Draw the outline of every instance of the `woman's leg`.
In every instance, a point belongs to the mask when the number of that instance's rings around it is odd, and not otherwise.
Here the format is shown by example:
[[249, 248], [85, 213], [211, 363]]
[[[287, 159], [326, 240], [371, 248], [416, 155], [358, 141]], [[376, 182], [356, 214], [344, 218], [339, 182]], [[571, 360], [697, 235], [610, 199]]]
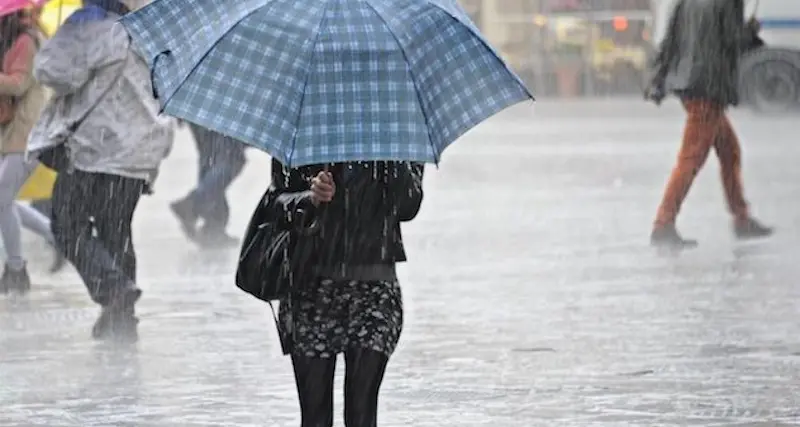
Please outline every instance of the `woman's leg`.
[[292, 360], [301, 411], [301, 427], [333, 427], [333, 392], [336, 358], [318, 358], [293, 355]]
[[51, 199], [43, 199], [39, 200], [35, 200], [31, 201], [30, 206], [37, 211], [48, 218], [52, 217], [51, 216], [52, 208], [52, 203]]
[[53, 263], [50, 268], [50, 273], [55, 273], [62, 269], [66, 264], [66, 259], [56, 243], [55, 238], [52, 232], [51, 221], [49, 215], [51, 211], [49, 200], [45, 200], [46, 204], [46, 209], [42, 209], [43, 205], [35, 205], [36, 200], [28, 205], [23, 203], [15, 202], [16, 208], [20, 218], [23, 228], [29, 229], [42, 237], [53, 247], [54, 253], [54, 258]]
[[24, 154], [19, 153], [0, 155], [0, 232], [8, 257], [6, 265], [11, 271], [21, 271], [25, 266], [25, 261], [22, 255], [21, 240], [21, 226], [19, 216], [14, 203], [17, 194], [30, 173], [30, 168], [25, 167]]
[[17, 211], [22, 227], [32, 231], [43, 238], [49, 243], [54, 244], [54, 238], [51, 230], [50, 219], [31, 206], [23, 203], [15, 202], [15, 207]]
[[346, 427], [377, 427], [378, 396], [389, 357], [395, 349], [402, 331], [403, 319], [402, 296], [400, 287], [396, 280], [356, 281], [349, 284], [348, 290], [352, 303], [350, 307], [349, 347], [344, 352], [346, 365], [345, 380], [344, 415]]
[[26, 162], [23, 153], [0, 155], [0, 229], [7, 254], [6, 266], [0, 281], [0, 293], [15, 290], [23, 293], [29, 291], [31, 284], [22, 254], [21, 239], [21, 226], [19, 217], [15, 204], [15, 199], [19, 191], [34, 169], [35, 164]]
[[388, 361], [388, 355], [370, 349], [355, 348], [345, 351], [346, 370], [345, 377], [345, 398], [344, 407], [345, 427], [377, 427], [378, 396], [380, 388]]

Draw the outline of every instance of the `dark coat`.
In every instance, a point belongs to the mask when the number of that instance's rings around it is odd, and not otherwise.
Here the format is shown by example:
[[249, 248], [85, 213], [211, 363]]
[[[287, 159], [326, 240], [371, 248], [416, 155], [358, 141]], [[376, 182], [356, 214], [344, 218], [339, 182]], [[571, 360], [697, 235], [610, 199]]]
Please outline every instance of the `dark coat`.
[[422, 164], [399, 162], [371, 162], [328, 165], [336, 186], [334, 199], [315, 208], [311, 202], [309, 187], [311, 179], [324, 169], [322, 165], [317, 165], [288, 170], [274, 159], [272, 165], [272, 185], [278, 195], [274, 207], [284, 214], [284, 219], [296, 227], [300, 221], [304, 227], [314, 224], [320, 229], [313, 237], [305, 239], [306, 243], [314, 246], [314, 256], [309, 265], [315, 265], [316, 276], [333, 278], [366, 279], [376, 275], [375, 279], [388, 279], [394, 273], [394, 263], [406, 261], [400, 226], [400, 222], [413, 220], [420, 208], [423, 196], [422, 183], [424, 168]]
[[745, 48], [752, 46], [757, 35], [744, 21], [744, 0], [680, 0], [673, 11], [666, 34], [659, 47], [659, 51], [654, 62], [654, 79], [651, 85], [656, 87], [663, 93], [673, 93], [683, 98], [697, 98], [709, 100], [724, 106], [737, 105], [739, 101], [738, 86], [738, 68], [740, 57]]

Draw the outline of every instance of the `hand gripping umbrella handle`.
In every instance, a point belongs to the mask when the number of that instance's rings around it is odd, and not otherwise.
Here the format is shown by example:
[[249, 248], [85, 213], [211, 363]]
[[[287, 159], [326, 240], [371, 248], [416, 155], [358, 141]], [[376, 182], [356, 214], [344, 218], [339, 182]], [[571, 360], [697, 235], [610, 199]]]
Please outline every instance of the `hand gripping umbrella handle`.
[[157, 92], [155, 81], [155, 77], [156, 77], [155, 73], [158, 62], [163, 56], [169, 56], [172, 54], [171, 50], [164, 50], [155, 56], [152, 61], [152, 65], [150, 71], [151, 84], [152, 94], [155, 100], [160, 98]]
[[[309, 236], [318, 233], [322, 226], [321, 223], [321, 219], [326, 215], [327, 211], [327, 203], [319, 205], [316, 209], [316, 216], [313, 222], [309, 226], [302, 229], [300, 231], [302, 235]], [[323, 172], [329, 172], [329, 165], [325, 164], [323, 168]]]

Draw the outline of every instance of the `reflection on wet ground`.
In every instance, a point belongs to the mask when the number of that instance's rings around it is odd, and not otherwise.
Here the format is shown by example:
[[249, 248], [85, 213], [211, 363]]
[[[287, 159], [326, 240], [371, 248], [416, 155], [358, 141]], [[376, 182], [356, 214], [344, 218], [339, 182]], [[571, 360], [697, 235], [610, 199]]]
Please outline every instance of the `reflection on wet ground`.
[[[690, 196], [680, 223], [683, 233], [701, 240], [698, 250], [670, 257], [659, 256], [646, 245], [650, 222], [674, 155], [681, 127], [679, 109], [668, 105], [659, 111], [636, 102], [607, 104], [539, 105], [536, 116], [520, 107], [480, 127], [447, 152], [440, 170], [429, 169], [423, 213], [405, 231], [411, 262], [401, 269], [408, 318], [401, 345], [387, 375], [381, 415], [381, 426], [495, 426], [514, 427], [574, 425], [776, 426], [800, 423], [800, 326], [795, 318], [800, 309], [799, 266], [795, 254], [800, 214], [797, 130], [790, 118], [757, 118], [741, 112], [733, 116], [745, 147], [745, 181], [754, 212], [780, 231], [771, 241], [740, 244], [731, 237], [713, 156]], [[162, 173], [155, 195], [143, 201], [135, 222], [144, 297], [141, 304], [141, 343], [129, 349], [90, 342], [88, 331], [96, 313], [74, 275], [46, 276], [46, 250], [30, 261], [37, 287], [29, 298], [0, 299], [0, 426], [294, 426], [299, 424], [289, 362], [280, 355], [268, 309], [235, 289], [231, 279], [236, 253], [201, 252], [186, 246], [165, 205], [188, 189], [195, 177], [193, 144], [184, 134]], [[251, 164], [232, 190], [236, 216], [231, 230], [240, 232], [267, 181], [268, 158], [251, 152]]]

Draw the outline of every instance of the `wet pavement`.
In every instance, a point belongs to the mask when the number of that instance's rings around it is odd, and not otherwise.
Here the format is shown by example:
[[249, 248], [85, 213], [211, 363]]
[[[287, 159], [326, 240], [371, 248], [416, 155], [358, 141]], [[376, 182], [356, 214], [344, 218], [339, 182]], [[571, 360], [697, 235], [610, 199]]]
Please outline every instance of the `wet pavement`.
[[[685, 206], [679, 226], [686, 235], [700, 239], [699, 249], [676, 256], [658, 255], [647, 246], [650, 223], [677, 146], [682, 116], [674, 103], [658, 109], [636, 101], [618, 101], [559, 102], [514, 108], [473, 131], [448, 151], [439, 170], [428, 168], [422, 213], [404, 229], [410, 261], [401, 271], [407, 313], [404, 334], [386, 377], [380, 417], [382, 427], [505, 426], [774, 426], [800, 424], [800, 267], [795, 250], [800, 233], [800, 153], [796, 117], [760, 117], [737, 111], [732, 118], [743, 142], [746, 186], [755, 214], [780, 232], [770, 241], [742, 244], [731, 238], [714, 156], [702, 173]], [[97, 313], [73, 272], [48, 276], [49, 254], [40, 241], [28, 236], [35, 290], [28, 298], [0, 298], [0, 426], [298, 426], [299, 420], [289, 361], [281, 356], [267, 307], [237, 290], [231, 281], [237, 251], [203, 252], [186, 243], [166, 204], [188, 191], [196, 175], [194, 147], [187, 132], [183, 132], [157, 183], [156, 194], [143, 200], [134, 223], [143, 296], [139, 345], [126, 349], [91, 342], [88, 332]], [[252, 150], [248, 167], [230, 192], [235, 208], [230, 231], [240, 233], [268, 180], [269, 158]], [[337, 392], [337, 414], [341, 413], [341, 395]]]

